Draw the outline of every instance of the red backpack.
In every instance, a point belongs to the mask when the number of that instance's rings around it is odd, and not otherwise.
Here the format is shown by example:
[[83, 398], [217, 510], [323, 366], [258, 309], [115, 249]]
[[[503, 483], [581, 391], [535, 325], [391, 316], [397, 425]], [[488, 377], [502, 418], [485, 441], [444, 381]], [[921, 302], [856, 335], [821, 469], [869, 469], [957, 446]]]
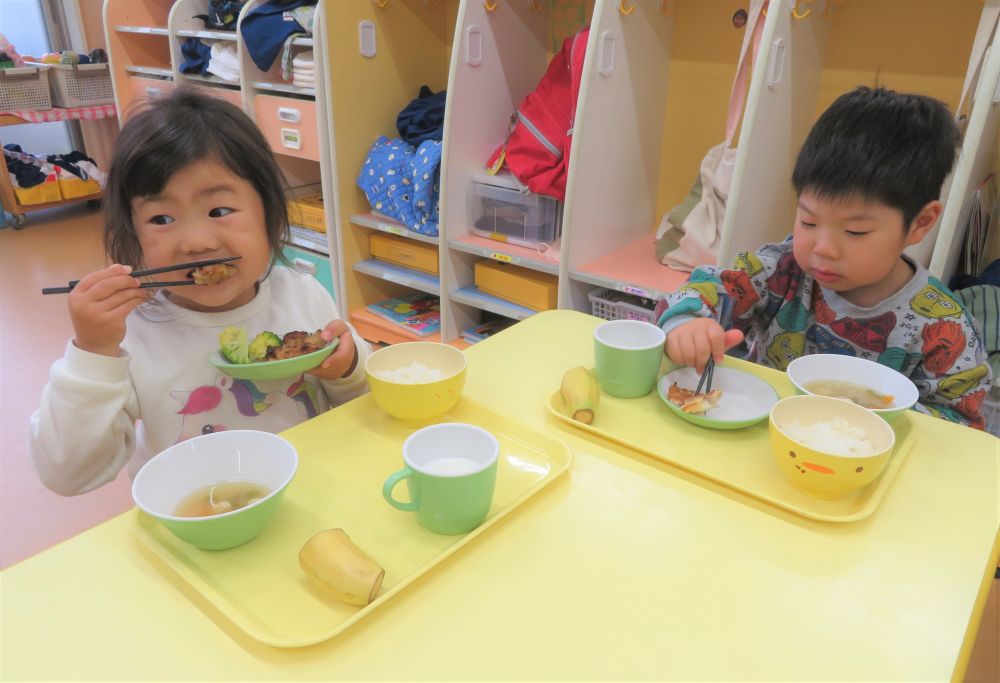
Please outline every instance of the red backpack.
[[567, 170], [577, 101], [580, 87], [589, 28], [584, 28], [573, 37], [565, 40], [561, 49], [552, 59], [546, 72], [534, 90], [526, 96], [513, 116], [507, 139], [492, 155], [488, 166], [493, 167], [503, 155], [503, 162], [515, 177], [532, 192], [562, 200], [565, 196]]

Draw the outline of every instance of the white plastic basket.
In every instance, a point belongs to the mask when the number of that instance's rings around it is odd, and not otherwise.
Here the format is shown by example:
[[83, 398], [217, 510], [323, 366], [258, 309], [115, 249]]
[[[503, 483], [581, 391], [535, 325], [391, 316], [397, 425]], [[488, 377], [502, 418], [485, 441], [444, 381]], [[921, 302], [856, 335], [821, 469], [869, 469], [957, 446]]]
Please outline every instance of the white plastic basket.
[[18, 68], [0, 69], [0, 111], [21, 110], [46, 110], [51, 109], [52, 105], [49, 86], [49, 76], [48, 69], [43, 67], [16, 67]]
[[592, 315], [607, 320], [639, 320], [653, 323], [655, 302], [634, 295], [605, 288], [600, 288], [590, 291], [587, 298], [591, 301]]
[[50, 81], [52, 102], [57, 106], [67, 108], [108, 104], [115, 102], [108, 63], [99, 64], [65, 65], [51, 65]]

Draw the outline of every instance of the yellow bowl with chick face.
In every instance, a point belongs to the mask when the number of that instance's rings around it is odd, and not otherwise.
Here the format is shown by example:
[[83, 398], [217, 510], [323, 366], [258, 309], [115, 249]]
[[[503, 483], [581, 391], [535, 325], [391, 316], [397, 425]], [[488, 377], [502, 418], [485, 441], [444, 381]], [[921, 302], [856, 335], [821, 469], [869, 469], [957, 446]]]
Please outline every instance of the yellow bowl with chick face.
[[382, 409], [395, 418], [405, 421], [426, 422], [440, 417], [457, 404], [464, 386], [468, 362], [463, 352], [447, 344], [431, 342], [409, 342], [392, 345], [378, 350], [367, 359], [365, 367], [368, 383], [374, 400]]
[[769, 418], [769, 430], [773, 458], [778, 467], [795, 488], [812, 497], [823, 499], [837, 499], [862, 488], [879, 476], [888, 460], [895, 445], [895, 433], [888, 423], [871, 411], [845, 400], [815, 395], [796, 395], [781, 400], [772, 407]]

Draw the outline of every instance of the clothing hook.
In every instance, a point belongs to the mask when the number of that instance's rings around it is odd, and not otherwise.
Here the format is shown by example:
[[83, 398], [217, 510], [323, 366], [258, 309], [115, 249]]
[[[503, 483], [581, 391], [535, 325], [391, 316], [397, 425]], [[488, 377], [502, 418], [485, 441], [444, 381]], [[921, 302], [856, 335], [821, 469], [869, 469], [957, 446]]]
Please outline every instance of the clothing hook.
[[[798, 10], [799, 6], [800, 0], [795, 0], [792, 4], [791, 11], [793, 17], [800, 20], [805, 18], [809, 16], [813, 10], [807, 9], [800, 14]], [[808, 2], [812, 2], [814, 0], [805, 0]]]

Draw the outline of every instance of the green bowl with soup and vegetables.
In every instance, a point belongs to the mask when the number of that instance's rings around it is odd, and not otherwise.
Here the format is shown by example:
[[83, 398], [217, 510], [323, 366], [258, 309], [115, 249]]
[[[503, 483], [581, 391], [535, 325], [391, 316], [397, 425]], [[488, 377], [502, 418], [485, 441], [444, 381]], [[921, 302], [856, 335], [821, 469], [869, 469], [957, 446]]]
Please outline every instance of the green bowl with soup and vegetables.
[[278, 511], [285, 491], [295, 474], [298, 464], [297, 450], [286, 440], [271, 433], [249, 430], [233, 430], [206, 434], [174, 445], [152, 458], [139, 472], [133, 481], [132, 490], [134, 501], [141, 510], [156, 519], [177, 537], [196, 547], [209, 550], [220, 550], [239, 546], [253, 539], [264, 530]]
[[799, 394], [828, 396], [847, 400], [870, 410], [890, 422], [917, 403], [919, 396], [918, 390], [911, 380], [892, 368], [870, 360], [840, 354], [814, 354], [797, 358], [790, 363], [786, 370], [789, 379]]

